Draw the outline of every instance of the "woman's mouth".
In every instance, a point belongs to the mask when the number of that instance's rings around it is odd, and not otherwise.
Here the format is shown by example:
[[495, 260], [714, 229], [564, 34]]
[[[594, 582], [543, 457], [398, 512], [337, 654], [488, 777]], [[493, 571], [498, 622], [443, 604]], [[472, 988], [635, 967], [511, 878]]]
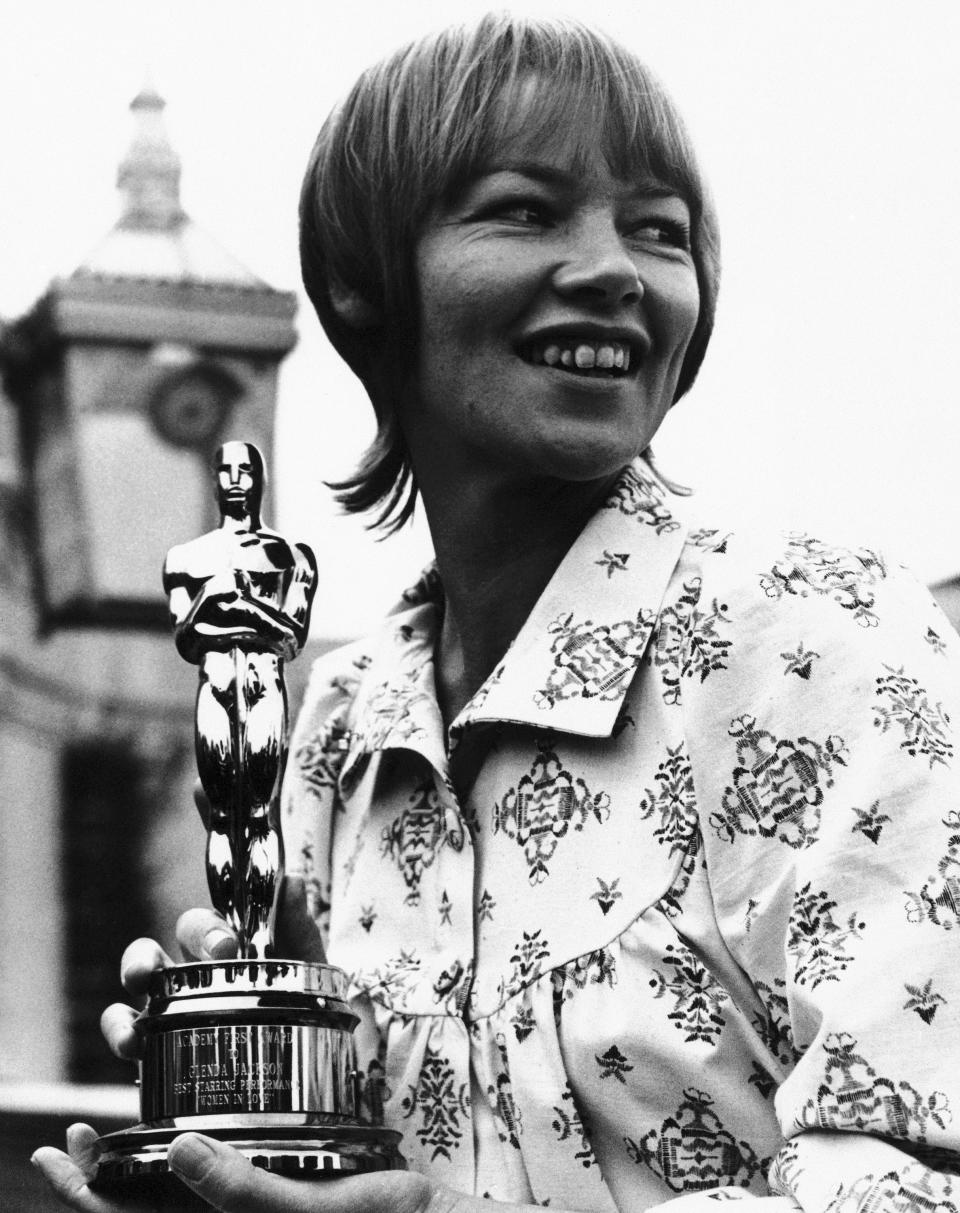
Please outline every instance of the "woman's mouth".
[[526, 361], [534, 365], [541, 365], [578, 375], [609, 377], [613, 378], [628, 374], [631, 362], [631, 349], [628, 343], [620, 341], [561, 340], [555, 337], [530, 343], [520, 350], [520, 356]]

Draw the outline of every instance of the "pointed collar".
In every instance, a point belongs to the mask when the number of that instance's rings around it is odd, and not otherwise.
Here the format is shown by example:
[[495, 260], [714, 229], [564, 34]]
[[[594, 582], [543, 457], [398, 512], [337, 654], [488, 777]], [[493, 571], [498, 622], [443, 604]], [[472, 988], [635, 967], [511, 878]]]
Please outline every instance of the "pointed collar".
[[535, 606], [504, 659], [450, 727], [452, 744], [470, 723], [505, 720], [589, 736], [610, 736], [629, 684], [650, 639], [668, 583], [682, 551], [688, 529], [671, 496], [670, 501], [643, 461], [637, 461], [622, 472], [610, 495], [577, 538]]
[[[641, 460], [622, 472], [609, 496], [573, 544], [499, 666], [449, 728], [451, 751], [469, 725], [503, 720], [596, 737], [610, 735], [632, 677], [647, 647], [669, 581], [683, 547], [687, 530], [673, 497], [669, 498]], [[356, 700], [345, 779], [370, 752], [400, 747], [420, 752], [440, 771], [447, 769], [441, 719], [436, 699], [433, 660], [443, 594], [435, 568], [431, 566], [386, 622]]]

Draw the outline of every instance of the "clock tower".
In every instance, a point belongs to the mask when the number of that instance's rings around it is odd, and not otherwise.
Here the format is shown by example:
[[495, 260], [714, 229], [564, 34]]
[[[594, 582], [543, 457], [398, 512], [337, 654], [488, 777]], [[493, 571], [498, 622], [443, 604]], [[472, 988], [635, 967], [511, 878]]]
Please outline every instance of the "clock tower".
[[22, 455], [26, 464], [34, 529], [34, 573], [43, 629], [97, 625], [167, 628], [167, 615], [157, 576], [167, 548], [213, 524], [207, 465], [214, 448], [229, 437], [241, 437], [271, 452], [278, 365], [294, 344], [295, 297], [265, 285], [188, 217], [180, 206], [180, 162], [166, 135], [163, 98], [147, 87], [132, 100], [133, 138], [117, 174], [123, 204], [117, 224], [70, 275], [54, 281], [30, 313], [7, 329], [1, 353], [6, 390], [18, 407]]

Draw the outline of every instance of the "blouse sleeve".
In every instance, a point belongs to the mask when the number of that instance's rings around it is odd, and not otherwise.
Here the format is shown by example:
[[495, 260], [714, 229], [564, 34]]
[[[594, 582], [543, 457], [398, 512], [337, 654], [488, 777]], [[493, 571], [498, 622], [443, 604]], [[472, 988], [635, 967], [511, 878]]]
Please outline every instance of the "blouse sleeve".
[[761, 999], [779, 1014], [787, 1045], [774, 1107], [786, 1142], [769, 1171], [770, 1192], [810, 1213], [883, 1213], [911, 1209], [953, 1213], [960, 1208], [960, 794], [957, 722], [960, 718], [960, 644], [950, 625], [922, 587], [874, 554], [810, 548], [809, 544], [757, 569], [739, 588], [722, 588], [735, 634], [727, 670], [686, 692], [684, 707], [712, 892], [720, 933]]

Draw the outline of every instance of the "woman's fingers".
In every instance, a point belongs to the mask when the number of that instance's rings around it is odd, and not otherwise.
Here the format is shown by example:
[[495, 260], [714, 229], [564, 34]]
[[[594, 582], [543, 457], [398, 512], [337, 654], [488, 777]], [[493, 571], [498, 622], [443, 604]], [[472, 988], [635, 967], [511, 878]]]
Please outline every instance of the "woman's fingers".
[[308, 909], [305, 882], [301, 877], [289, 876], [284, 878], [281, 888], [276, 923], [276, 943], [275, 952], [276, 956], [323, 963], [326, 959], [325, 952], [319, 930]]
[[178, 921], [176, 929], [177, 940], [187, 961], [232, 959], [237, 953], [237, 937], [222, 917], [213, 910], [198, 908], [184, 912]]
[[[278, 1179], [253, 1166], [247, 1158], [227, 1145], [190, 1132], [175, 1139], [168, 1150], [168, 1163], [176, 1175], [215, 1209], [227, 1213], [318, 1213], [319, 1207], [312, 1202], [312, 1185], [306, 1186], [302, 1192], [277, 1192]], [[295, 1181], [286, 1181], [296, 1187]]]
[[[168, 1161], [173, 1171], [191, 1188], [221, 1213], [424, 1213], [439, 1189], [423, 1176], [398, 1172], [376, 1174], [340, 1179], [333, 1183], [307, 1183], [274, 1175], [254, 1167], [248, 1159], [227, 1145], [194, 1133], [187, 1133], [175, 1139], [169, 1148]], [[451, 1213], [457, 1201], [451, 1199]]]
[[58, 1200], [67, 1207], [85, 1213], [112, 1213], [111, 1207], [88, 1188], [87, 1178], [67, 1154], [52, 1147], [42, 1147], [34, 1153], [31, 1159]]
[[119, 1213], [124, 1209], [132, 1213], [135, 1207], [129, 1203], [123, 1205], [92, 1191], [88, 1185], [95, 1175], [99, 1152], [96, 1146], [97, 1134], [88, 1124], [74, 1124], [67, 1129], [67, 1154], [52, 1147], [43, 1147], [35, 1152], [31, 1160], [40, 1172], [55, 1195], [64, 1205], [81, 1213]]
[[95, 1177], [100, 1154], [98, 1144], [98, 1134], [91, 1126], [83, 1123], [76, 1123], [68, 1127], [66, 1134], [67, 1153], [78, 1170], [90, 1181]]
[[[211, 909], [196, 908], [185, 912], [178, 921], [175, 932], [186, 961], [230, 959], [237, 954], [237, 942], [235, 934], [221, 916]], [[147, 992], [151, 975], [155, 970], [172, 966], [174, 961], [155, 940], [144, 938], [133, 941], [125, 951], [121, 960], [121, 979], [126, 990], [133, 995], [141, 995]]]
[[151, 975], [156, 969], [167, 967], [173, 964], [172, 960], [156, 941], [146, 938], [141, 938], [136, 940], [127, 947], [121, 959], [121, 980], [124, 987], [131, 995], [138, 996], [146, 993]]
[[[281, 886], [276, 924], [275, 955], [295, 959], [324, 962], [325, 955], [319, 931], [307, 908], [305, 881], [298, 877], [286, 877]], [[238, 945], [236, 934], [219, 914], [212, 910], [196, 908], [185, 912], [178, 921], [176, 931], [178, 942], [187, 961], [231, 959], [237, 955]]]
[[116, 1003], [109, 1006], [102, 1013], [100, 1023], [101, 1031], [110, 1049], [116, 1056], [126, 1060], [136, 1060], [140, 1056], [142, 1049], [141, 1039], [134, 1026], [139, 1016], [135, 1009], [125, 1004]]
[[[423, 1176], [407, 1172], [380, 1173], [339, 1179], [336, 1183], [307, 1183], [274, 1175], [254, 1167], [246, 1157], [227, 1145], [192, 1132], [177, 1137], [169, 1147], [168, 1161], [173, 1172], [200, 1197], [222, 1213], [426, 1213], [428, 1207], [443, 1208], [452, 1213], [473, 1213], [479, 1203], [438, 1187]], [[37, 1150], [32, 1159], [59, 1200], [78, 1213], [136, 1213], [145, 1207], [138, 1201], [100, 1194], [91, 1188], [98, 1160], [97, 1135], [88, 1125], [73, 1125], [67, 1133], [68, 1154], [48, 1146]], [[152, 1203], [150, 1213], [163, 1213]]]

